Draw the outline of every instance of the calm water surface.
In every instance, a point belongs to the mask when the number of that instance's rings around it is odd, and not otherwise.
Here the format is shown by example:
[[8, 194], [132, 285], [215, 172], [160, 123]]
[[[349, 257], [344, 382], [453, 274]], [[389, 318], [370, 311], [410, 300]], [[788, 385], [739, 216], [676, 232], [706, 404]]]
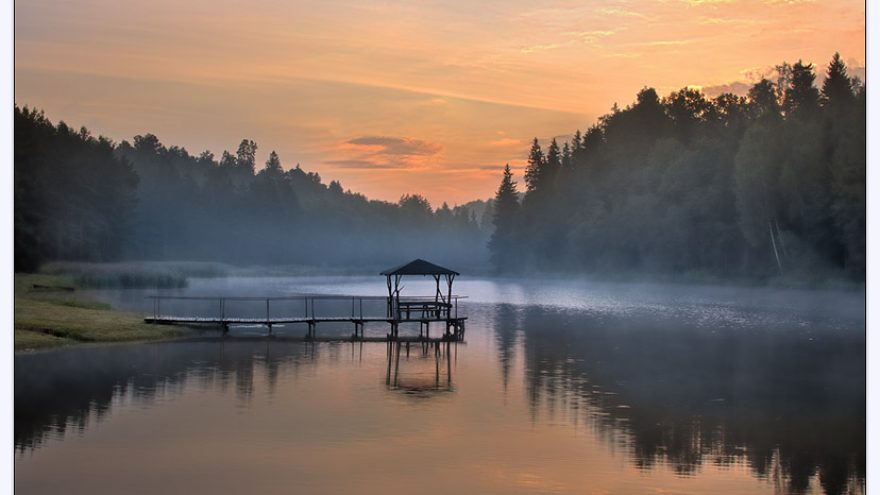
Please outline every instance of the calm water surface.
[[[865, 473], [865, 331], [863, 294], [547, 281], [528, 286], [511, 281], [462, 280], [455, 291], [470, 297], [460, 308], [469, 315], [466, 343], [435, 348], [390, 349], [386, 344], [223, 340], [84, 347], [15, 356], [15, 486], [18, 493], [553, 493], [863, 493]], [[385, 279], [369, 278], [261, 278], [196, 280], [175, 294], [276, 296], [309, 293], [382, 295]], [[151, 307], [142, 290], [99, 293], [119, 306], [146, 311]], [[404, 293], [430, 293], [428, 283], [406, 280]], [[318, 325], [319, 334], [351, 334], [347, 325]], [[232, 335], [259, 335], [266, 329], [233, 327]], [[303, 335], [305, 328], [292, 326], [275, 329], [279, 335]], [[366, 335], [385, 335], [386, 326], [367, 327]]]

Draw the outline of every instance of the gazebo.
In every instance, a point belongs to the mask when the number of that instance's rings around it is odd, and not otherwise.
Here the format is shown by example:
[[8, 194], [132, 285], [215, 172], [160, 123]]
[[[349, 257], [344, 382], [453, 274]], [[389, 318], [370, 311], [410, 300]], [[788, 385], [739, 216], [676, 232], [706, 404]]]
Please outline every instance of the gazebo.
[[[383, 271], [381, 275], [386, 276], [388, 291], [388, 317], [400, 320], [409, 320], [412, 311], [420, 311], [422, 320], [427, 316], [437, 320], [450, 318], [450, 310], [452, 306], [452, 287], [454, 279], [459, 273], [421, 259], [417, 259], [401, 266]], [[408, 275], [432, 276], [436, 284], [436, 290], [431, 301], [431, 296], [410, 298], [401, 300], [400, 295], [402, 278]], [[441, 277], [446, 279], [446, 295], [441, 289]]]

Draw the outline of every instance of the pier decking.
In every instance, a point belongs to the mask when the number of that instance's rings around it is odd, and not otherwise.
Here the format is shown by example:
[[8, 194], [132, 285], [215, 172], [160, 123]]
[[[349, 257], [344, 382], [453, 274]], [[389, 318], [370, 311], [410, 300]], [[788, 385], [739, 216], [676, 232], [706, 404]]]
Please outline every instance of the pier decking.
[[[457, 272], [417, 258], [406, 264], [380, 273], [386, 277], [388, 296], [306, 295], [283, 297], [224, 297], [150, 296], [153, 301], [153, 315], [145, 317], [145, 322], [155, 324], [200, 325], [217, 325], [222, 327], [225, 334], [234, 325], [265, 325], [272, 336], [273, 325], [306, 324], [308, 329], [305, 339], [317, 340], [317, 323], [351, 323], [355, 327], [351, 339], [365, 341], [364, 326], [368, 323], [387, 323], [391, 330], [382, 341], [400, 341], [400, 324], [419, 322], [419, 340], [431, 340], [430, 327], [432, 323], [442, 324], [445, 328], [441, 336], [432, 340], [463, 341], [467, 316], [459, 316], [458, 301], [462, 296], [452, 295], [452, 285]], [[431, 276], [436, 283], [434, 295], [425, 297], [401, 297], [403, 276]], [[441, 290], [440, 277], [446, 277], [446, 292]]]
[[[266, 326], [269, 336], [273, 334], [273, 326], [281, 325], [303, 324], [307, 326], [306, 340], [340, 340], [339, 336], [319, 338], [317, 331], [318, 323], [351, 323], [354, 331], [349, 339], [366, 341], [411, 340], [431, 340], [431, 324], [439, 324], [444, 332], [435, 339], [461, 341], [464, 335], [466, 317], [458, 314], [458, 296], [452, 296], [452, 303], [436, 303], [426, 298], [415, 298], [395, 300], [390, 303], [386, 297], [317, 295], [313, 296], [272, 297], [202, 297], [180, 296], [149, 296], [153, 303], [153, 314], [145, 317], [144, 322], [152, 324], [181, 325], [210, 325], [222, 327], [225, 334], [234, 326]], [[364, 325], [369, 324], [388, 324], [390, 331], [385, 338], [364, 337]], [[420, 332], [418, 338], [400, 336], [400, 324], [419, 323]], [[380, 307], [384, 309], [391, 307], [390, 314], [377, 314]]]

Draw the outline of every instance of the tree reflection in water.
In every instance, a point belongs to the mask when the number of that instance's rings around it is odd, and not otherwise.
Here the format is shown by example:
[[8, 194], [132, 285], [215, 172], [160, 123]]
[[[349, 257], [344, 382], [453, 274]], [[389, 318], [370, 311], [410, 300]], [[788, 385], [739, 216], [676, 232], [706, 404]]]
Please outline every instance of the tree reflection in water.
[[20, 451], [37, 447], [49, 436], [63, 436], [72, 424], [82, 433], [90, 421], [100, 421], [116, 400], [129, 400], [146, 406], [160, 398], [170, 398], [183, 392], [183, 383], [195, 384], [200, 390], [217, 389], [226, 392], [233, 384], [237, 400], [247, 404], [253, 393], [255, 367], [264, 369], [269, 391], [273, 393], [282, 367], [288, 368], [287, 373], [295, 373], [299, 367], [316, 361], [321, 350], [333, 347], [290, 342], [238, 342], [228, 345], [219, 340], [212, 342], [130, 345], [94, 347], [85, 352], [81, 349], [59, 350], [15, 360], [15, 447]]
[[513, 354], [523, 352], [526, 393], [533, 421], [555, 421], [561, 413], [571, 421], [585, 421], [613, 448], [625, 447], [632, 462], [641, 469], [651, 469], [658, 463], [669, 464], [681, 476], [695, 475], [703, 464], [727, 465], [746, 462], [755, 475], [774, 483], [779, 493], [805, 493], [814, 474], [828, 495], [864, 490], [865, 466], [865, 329], [836, 330], [807, 326], [713, 329], [655, 317], [617, 318], [531, 306], [499, 305], [495, 312], [495, 341], [503, 379], [506, 383]]
[[[265, 387], [271, 397], [286, 377], [311, 376], [320, 363], [329, 364], [328, 374], [358, 370], [363, 352], [375, 361], [363, 365], [375, 375], [375, 385], [424, 408], [429, 397], [461, 398], [453, 383], [478, 377], [481, 385], [470, 388], [490, 400], [492, 392], [503, 388], [505, 408], [516, 410], [525, 406], [533, 424], [567, 422], [586, 427], [613, 452], [621, 453], [635, 466], [646, 471], [668, 466], [681, 476], [697, 476], [704, 466], [747, 465], [754, 475], [774, 485], [778, 493], [802, 493], [817, 484], [828, 494], [865, 491], [865, 329], [856, 324], [844, 329], [827, 322], [813, 321], [806, 324], [765, 323], [712, 328], [671, 316], [594, 314], [590, 312], [504, 304], [482, 307], [470, 330], [475, 346], [464, 345], [471, 365], [456, 377], [458, 346], [422, 347], [389, 346], [383, 362], [381, 347], [365, 352], [366, 343], [314, 344], [281, 341], [195, 342], [107, 346], [15, 356], [15, 447], [20, 452], [36, 449], [49, 438], [84, 430], [120, 404], [149, 407], [194, 389], [228, 391], [232, 399], [246, 406], [255, 400], [255, 387]], [[518, 390], [523, 383], [524, 403], [507, 403], [507, 390]], [[467, 373], [490, 372], [500, 367], [500, 379], [497, 383]], [[277, 395], [297, 396], [298, 391], [285, 389]], [[489, 349], [479, 347], [484, 337], [489, 339]]]

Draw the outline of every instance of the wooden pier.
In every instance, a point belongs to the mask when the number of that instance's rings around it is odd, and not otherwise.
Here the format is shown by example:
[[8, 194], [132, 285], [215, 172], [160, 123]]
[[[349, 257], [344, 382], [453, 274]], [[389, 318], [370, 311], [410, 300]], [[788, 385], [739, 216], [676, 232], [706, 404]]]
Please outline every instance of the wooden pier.
[[[153, 302], [153, 315], [145, 317], [145, 322], [153, 324], [192, 325], [214, 325], [222, 327], [225, 335], [231, 326], [260, 325], [267, 327], [269, 336], [273, 334], [273, 325], [304, 324], [308, 327], [304, 339], [317, 340], [317, 323], [349, 323], [353, 325], [351, 339], [365, 341], [364, 326], [369, 323], [384, 323], [391, 327], [383, 341], [396, 341], [401, 339], [400, 326], [407, 323], [419, 323], [419, 340], [432, 340], [430, 333], [432, 323], [441, 325], [444, 332], [433, 340], [452, 341], [463, 341], [467, 317], [459, 315], [458, 301], [462, 297], [452, 294], [453, 280], [458, 273], [423, 260], [418, 259], [399, 267], [381, 272], [387, 278], [388, 296], [305, 295], [284, 297], [202, 297], [157, 295], [149, 296]], [[401, 297], [401, 279], [409, 275], [432, 276], [437, 285], [433, 296], [417, 297]], [[445, 294], [440, 285], [441, 276], [446, 278]]]
[[[399, 305], [396, 300], [392, 305], [392, 314], [378, 315], [363, 311], [365, 302], [388, 307], [388, 302], [386, 297], [317, 295], [313, 296], [271, 297], [262, 298], [250, 297], [199, 297], [177, 296], [149, 296], [153, 303], [153, 314], [145, 317], [144, 322], [152, 324], [181, 325], [211, 325], [221, 327], [226, 334], [231, 326], [266, 326], [269, 335], [273, 335], [273, 326], [281, 325], [304, 324], [307, 328], [306, 339], [318, 340], [317, 328], [319, 323], [351, 323], [353, 327], [352, 339], [370, 341], [364, 334], [364, 326], [369, 323], [389, 324], [389, 332], [383, 341], [400, 339], [400, 324], [419, 323], [419, 339], [431, 340], [431, 323], [442, 327], [443, 333], [435, 338], [442, 340], [452, 340], [459, 341], [463, 339], [467, 317], [458, 315], [458, 296], [453, 296], [453, 303], [447, 308], [438, 306], [421, 298], [403, 299]], [[315, 309], [321, 303], [330, 307], [322, 312]], [[187, 310], [186, 306], [201, 306], [201, 311]], [[239, 312], [229, 311], [232, 304], [237, 304]], [[351, 311], [341, 312], [341, 307], [350, 305]], [[302, 308], [295, 314], [290, 308]], [[260, 315], [256, 314], [255, 308], [260, 308]], [[215, 309], [206, 311], [205, 306]]]

